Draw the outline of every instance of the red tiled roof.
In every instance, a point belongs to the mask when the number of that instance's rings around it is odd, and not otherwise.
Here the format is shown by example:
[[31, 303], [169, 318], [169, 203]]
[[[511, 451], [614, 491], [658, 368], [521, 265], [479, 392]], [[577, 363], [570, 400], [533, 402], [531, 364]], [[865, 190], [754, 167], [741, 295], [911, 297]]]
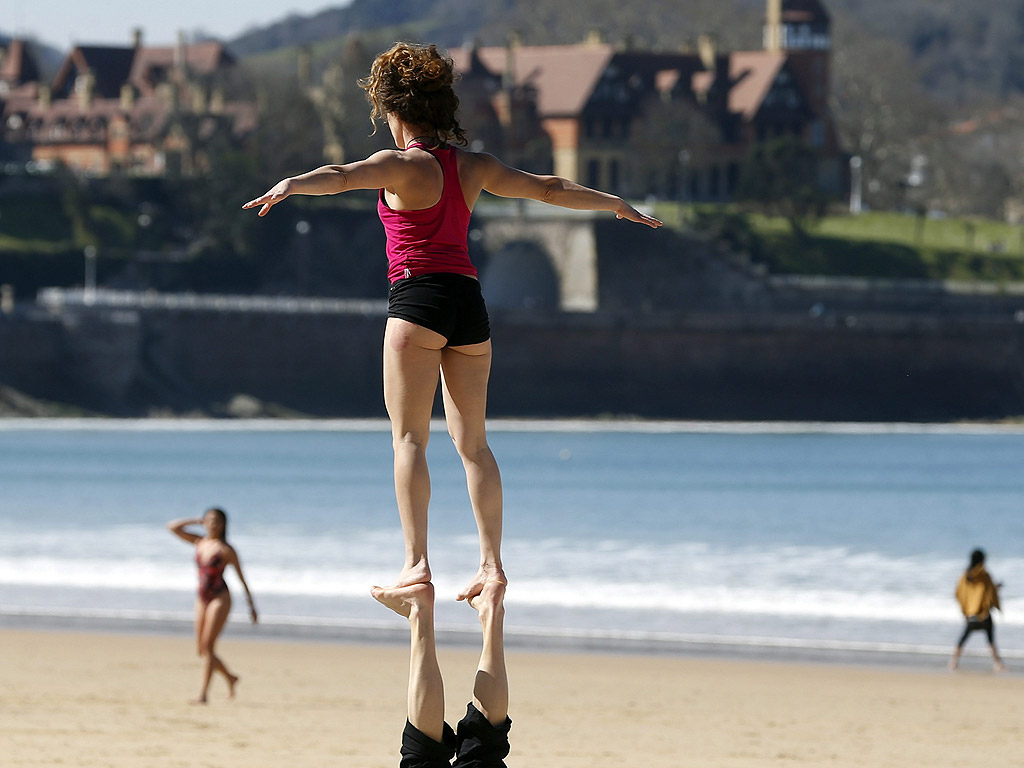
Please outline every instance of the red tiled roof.
[[[233, 59], [221, 43], [215, 41], [199, 42], [185, 45], [185, 55], [186, 65], [191, 73], [203, 75], [212, 74], [226, 64], [233, 62]], [[132, 64], [129, 81], [136, 84], [145, 81], [147, 72], [155, 67], [169, 69], [174, 66], [176, 48], [172, 46], [164, 47], [143, 47], [138, 50]]]
[[135, 50], [131, 48], [100, 46], [76, 46], [64, 60], [53, 81], [53, 92], [58, 94], [74, 87], [74, 83], [69, 81], [74, 74], [91, 74], [94, 78], [94, 93], [97, 97], [114, 98], [119, 95], [121, 84], [127, 80]]
[[[537, 108], [540, 117], [548, 117], [579, 114], [591, 96], [597, 83], [615, 54], [615, 48], [605, 44], [555, 46], [521, 46], [513, 49], [515, 84], [534, 87], [538, 98]], [[485, 47], [476, 49], [476, 53], [482, 63], [496, 75], [505, 72], [508, 50], [504, 47]], [[457, 69], [468, 68], [471, 48], [450, 50]]]
[[733, 84], [729, 92], [729, 111], [743, 115], [744, 119], [750, 120], [756, 115], [776, 78], [786, 61], [786, 54], [779, 52], [759, 51], [735, 52], [730, 55], [730, 78]]
[[[730, 82], [728, 108], [731, 113], [740, 113], [745, 120], [751, 120], [756, 115], [776, 78], [787, 60], [786, 54], [782, 52], [758, 51], [734, 52], [729, 55], [729, 76]], [[691, 81], [694, 92], [699, 94], [707, 92], [713, 84], [714, 73], [710, 71], [703, 71], [694, 74]]]

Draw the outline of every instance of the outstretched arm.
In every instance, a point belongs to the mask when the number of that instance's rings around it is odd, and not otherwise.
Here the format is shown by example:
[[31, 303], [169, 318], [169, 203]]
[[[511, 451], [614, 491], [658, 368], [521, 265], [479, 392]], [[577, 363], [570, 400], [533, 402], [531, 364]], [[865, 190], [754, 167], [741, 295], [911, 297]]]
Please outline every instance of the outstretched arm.
[[249, 607], [251, 620], [254, 625], [258, 622], [258, 615], [255, 606], [254, 601], [244, 576], [237, 553], [230, 545], [227, 549], [227, 558], [229, 563], [234, 566], [240, 581], [244, 589]]
[[320, 196], [360, 189], [376, 189], [393, 186], [408, 164], [402, 153], [392, 150], [382, 150], [363, 160], [343, 165], [326, 165], [300, 175], [283, 179], [264, 194], [244, 204], [243, 209], [259, 208], [258, 216], [265, 216], [274, 205], [295, 194]]
[[193, 544], [202, 538], [202, 536], [185, 530], [185, 528], [191, 525], [203, 525], [202, 519], [190, 518], [185, 518], [172, 521], [167, 524], [167, 528], [174, 534], [185, 541]]
[[662, 222], [654, 217], [641, 213], [617, 196], [583, 186], [562, 177], [535, 175], [506, 165], [493, 156], [482, 153], [476, 156], [479, 164], [481, 187], [489, 192], [502, 197], [532, 199], [565, 208], [580, 210], [609, 211], [615, 213], [617, 218], [645, 224], [653, 228], [661, 227]]

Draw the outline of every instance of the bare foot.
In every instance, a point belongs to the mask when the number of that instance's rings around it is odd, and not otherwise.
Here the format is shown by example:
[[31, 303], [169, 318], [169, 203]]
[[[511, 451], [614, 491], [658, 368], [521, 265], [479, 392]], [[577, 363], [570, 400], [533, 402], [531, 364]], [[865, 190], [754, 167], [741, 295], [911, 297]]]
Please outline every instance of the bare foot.
[[371, 594], [376, 600], [400, 615], [409, 618], [414, 610], [431, 609], [434, 601], [434, 589], [432, 583], [417, 583], [411, 585], [382, 588], [377, 586], [371, 587]]
[[432, 576], [428, 563], [424, 560], [413, 565], [404, 567], [393, 584], [392, 586], [396, 588], [404, 587], [419, 584], [430, 583]]
[[478, 612], [482, 621], [483, 621], [503, 610], [503, 601], [507, 585], [502, 581], [490, 579], [483, 584], [480, 592], [471, 597], [467, 598], [467, 602]]
[[993, 671], [996, 673], [1000, 673], [1006, 670], [1005, 664], [1001, 661], [996, 661], [993, 666]]
[[228, 680], [229, 692], [227, 698], [232, 700], [235, 696], [235, 686], [240, 681], [240, 677], [236, 675], [229, 675]]
[[467, 600], [480, 594], [486, 583], [491, 581], [503, 584], [507, 584], [507, 580], [503, 571], [500, 567], [485, 565], [480, 567], [477, 573], [468, 585], [457, 594], [457, 601]]
[[196, 698], [189, 701], [190, 704], [195, 705], [204, 705], [207, 703], [207, 699], [204, 695]]

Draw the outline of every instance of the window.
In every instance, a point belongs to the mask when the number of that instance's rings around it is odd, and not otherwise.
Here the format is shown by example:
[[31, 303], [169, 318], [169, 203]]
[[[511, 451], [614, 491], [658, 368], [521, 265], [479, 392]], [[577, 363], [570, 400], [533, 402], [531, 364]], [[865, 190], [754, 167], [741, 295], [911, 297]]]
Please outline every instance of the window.
[[600, 164], [598, 160], [594, 159], [588, 161], [587, 166], [587, 181], [586, 185], [593, 188], [599, 188], [602, 186], [600, 180]]
[[820, 148], [825, 144], [825, 131], [823, 122], [820, 120], [814, 120], [810, 126], [810, 142], [812, 146]]
[[721, 194], [721, 171], [720, 166], [711, 166], [709, 178], [709, 194], [712, 199], [718, 199]]
[[726, 193], [728, 196], [732, 196], [737, 188], [740, 174], [740, 168], [738, 164], [734, 162], [728, 163], [726, 179]]

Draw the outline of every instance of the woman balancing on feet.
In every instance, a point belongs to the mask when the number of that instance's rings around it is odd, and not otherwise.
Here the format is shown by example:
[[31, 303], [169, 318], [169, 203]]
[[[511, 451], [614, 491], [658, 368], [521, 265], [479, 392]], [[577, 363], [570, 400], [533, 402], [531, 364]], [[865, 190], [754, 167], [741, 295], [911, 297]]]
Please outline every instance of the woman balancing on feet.
[[377, 600], [409, 620], [410, 630], [410, 667], [407, 706], [407, 722], [402, 737], [400, 768], [447, 768], [454, 755], [454, 768], [505, 768], [504, 758], [509, 754], [508, 733], [512, 723], [508, 716], [509, 694], [503, 644], [504, 595], [505, 584], [489, 578], [467, 602], [478, 612], [482, 630], [482, 649], [475, 676], [473, 699], [455, 731], [445, 722], [443, 682], [436, 655], [434, 623], [434, 592], [432, 584], [422, 583], [403, 587], [373, 588], [372, 593]]
[[478, 573], [457, 597], [461, 600], [479, 593], [487, 579], [504, 580], [500, 551], [502, 527], [502, 491], [499, 471], [486, 439], [485, 416], [491, 349], [489, 322], [475, 268], [468, 256], [467, 234], [471, 211], [483, 190], [502, 197], [534, 199], [566, 208], [612, 212], [620, 218], [658, 228], [661, 222], [634, 209], [618, 197], [581, 186], [560, 177], [535, 175], [507, 166], [489, 154], [458, 149], [448, 142], [467, 143], [456, 115], [453, 62], [434, 47], [398, 43], [375, 59], [369, 76], [360, 82], [371, 105], [371, 121], [386, 120], [398, 149], [380, 151], [363, 160], [343, 165], [328, 165], [279, 182], [265, 194], [243, 205], [265, 216], [272, 207], [294, 194], [322, 195], [362, 189], [379, 189], [378, 210], [387, 238], [389, 305], [384, 342], [384, 397], [393, 432], [395, 488], [405, 543], [405, 564], [394, 583], [397, 587], [431, 581], [427, 552], [427, 511], [431, 488], [425, 454], [435, 392], [440, 376], [447, 427], [465, 468], [469, 493], [480, 537], [481, 563]]
[[[221, 673], [229, 685], [229, 698], [233, 698], [238, 677], [230, 672], [215, 652], [215, 644], [225, 625], [231, 608], [231, 596], [222, 574], [228, 565], [233, 566], [245, 591], [250, 611], [251, 621], [255, 624], [258, 618], [252, 597], [244, 577], [236, 551], [226, 540], [227, 519], [224, 511], [218, 508], [207, 509], [202, 519], [183, 519], [170, 522], [167, 527], [173, 533], [195, 547], [195, 559], [199, 572], [199, 585], [196, 606], [195, 627], [198, 653], [204, 661], [200, 693], [193, 703], [206, 703], [208, 690], [214, 670]], [[205, 527], [205, 536], [185, 529], [193, 524]]]

